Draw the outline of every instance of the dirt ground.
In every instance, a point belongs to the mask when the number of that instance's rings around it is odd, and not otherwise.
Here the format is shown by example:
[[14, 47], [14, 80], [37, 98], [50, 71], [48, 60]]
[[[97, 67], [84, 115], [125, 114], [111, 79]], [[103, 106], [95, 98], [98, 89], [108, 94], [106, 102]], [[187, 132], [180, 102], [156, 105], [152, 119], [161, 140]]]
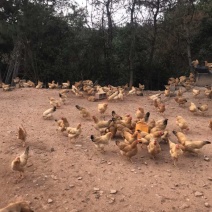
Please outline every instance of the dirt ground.
[[[139, 148], [139, 152], [133, 159], [133, 164], [121, 155], [118, 148], [115, 144], [115, 139], [105, 148], [106, 152], [102, 153], [97, 150], [89, 138], [91, 134], [97, 135], [97, 131], [93, 128], [93, 121], [86, 121], [81, 118], [75, 106], [77, 104], [89, 109], [91, 114], [99, 116], [97, 109], [97, 103], [107, 101], [90, 102], [83, 98], [77, 97], [69, 93], [68, 104], [64, 105], [53, 114], [56, 120], [65, 115], [72, 127], [76, 127], [78, 123], [82, 123], [82, 133], [79, 139], [71, 141], [56, 130], [57, 126], [54, 120], [43, 120], [42, 113], [50, 107], [48, 96], [58, 98], [58, 90], [23, 88], [8, 92], [0, 91], [0, 120], [1, 124], [0, 129], [0, 186], [0, 208], [11, 202], [22, 199], [30, 202], [31, 206], [35, 212], [66, 212], [100, 212], [108, 211], [113, 212], [117, 211], [128, 212], [163, 212], [178, 211], [201, 212], [212, 212], [212, 168], [211, 164], [212, 158], [212, 145], [204, 146], [198, 156], [183, 154], [178, 163], [178, 167], [174, 167], [169, 154], [169, 148], [167, 144], [161, 144], [162, 151], [155, 160], [151, 159], [146, 149]], [[136, 108], [142, 107], [151, 113], [150, 118], [157, 120], [164, 118], [168, 118], [167, 130], [178, 130], [176, 123], [176, 115], [184, 116], [189, 123], [190, 129], [187, 136], [194, 140], [207, 140], [212, 141], [212, 132], [207, 125], [212, 117], [212, 101], [205, 97], [203, 91], [195, 100], [190, 91], [183, 95], [189, 99], [185, 107], [179, 107], [172, 97], [166, 99], [166, 110], [163, 116], [157, 112], [148, 96], [157, 92], [144, 91], [144, 96], [127, 96], [123, 102], [110, 102], [106, 114], [106, 120], [110, 119], [112, 109], [123, 115], [131, 114], [134, 120]], [[30, 148], [30, 157], [25, 172], [25, 177], [20, 183], [15, 183], [18, 173], [11, 170], [10, 166], [11, 162], [16, 156], [24, 151], [20, 140], [16, 138], [17, 129], [20, 124], [24, 125], [28, 133], [27, 144]], [[204, 116], [191, 114], [188, 108], [190, 100], [199, 105], [205, 103], [209, 103], [209, 112]], [[171, 140], [178, 141], [171, 132]], [[210, 160], [205, 160], [206, 155]]]

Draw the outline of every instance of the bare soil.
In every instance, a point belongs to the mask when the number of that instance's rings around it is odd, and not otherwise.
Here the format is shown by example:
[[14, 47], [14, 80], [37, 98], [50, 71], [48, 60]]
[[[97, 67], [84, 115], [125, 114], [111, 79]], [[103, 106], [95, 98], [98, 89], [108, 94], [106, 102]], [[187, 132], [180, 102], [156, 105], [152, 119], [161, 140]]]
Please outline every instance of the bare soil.
[[[71, 141], [56, 130], [57, 126], [55, 120], [43, 120], [42, 113], [50, 107], [48, 97], [58, 98], [59, 90], [25, 88], [7, 92], [0, 91], [0, 120], [1, 124], [0, 129], [0, 186], [0, 208], [19, 199], [30, 201], [31, 205], [35, 212], [66, 212], [98, 212], [111, 211], [134, 212], [138, 211], [147, 212], [166, 212], [175, 211], [212, 212], [212, 168], [211, 164], [212, 158], [212, 144], [203, 147], [198, 157], [187, 153], [182, 156], [178, 163], [178, 167], [174, 167], [170, 157], [168, 145], [161, 143], [162, 152], [157, 157], [155, 161], [151, 159], [146, 149], [139, 148], [139, 152], [133, 159], [133, 164], [121, 155], [118, 148], [115, 144], [115, 139], [105, 148], [106, 152], [102, 153], [98, 151], [90, 140], [90, 134], [98, 135], [91, 121], [86, 121], [81, 118], [75, 106], [77, 104], [89, 109], [91, 114], [99, 116], [97, 109], [97, 103], [107, 101], [90, 102], [83, 98], [76, 97], [69, 92], [68, 104], [64, 105], [54, 113], [54, 118], [58, 119], [62, 116], [66, 117], [72, 127], [76, 127], [78, 123], [82, 123], [82, 135], [75, 141]], [[135, 118], [135, 112], [138, 107], [143, 107], [151, 113], [150, 118], [157, 120], [164, 118], [168, 118], [167, 130], [178, 130], [176, 123], [176, 115], [181, 115], [188, 121], [190, 128], [187, 136], [194, 140], [207, 140], [212, 141], [212, 132], [207, 125], [212, 117], [212, 101], [206, 98], [203, 92], [195, 100], [190, 91], [184, 94], [189, 100], [185, 107], [179, 107], [172, 97], [166, 99], [166, 110], [163, 115], [158, 113], [147, 96], [156, 92], [145, 91], [143, 97], [133, 96], [127, 96], [123, 102], [110, 102], [106, 114], [106, 121], [111, 117], [111, 111], [114, 110], [123, 115], [130, 114]], [[25, 177], [20, 183], [15, 183], [18, 173], [11, 170], [10, 166], [11, 162], [16, 156], [24, 151], [20, 140], [16, 138], [17, 129], [20, 124], [24, 125], [28, 133], [27, 143], [30, 147], [30, 157], [25, 172]], [[204, 116], [191, 114], [188, 109], [191, 100], [198, 105], [205, 103], [209, 103], [209, 112]], [[178, 141], [171, 132], [171, 140]], [[110, 194], [111, 190], [117, 190], [116, 194]], [[197, 191], [201, 193], [199, 197], [194, 196]], [[206, 155], [210, 161], [203, 160]]]

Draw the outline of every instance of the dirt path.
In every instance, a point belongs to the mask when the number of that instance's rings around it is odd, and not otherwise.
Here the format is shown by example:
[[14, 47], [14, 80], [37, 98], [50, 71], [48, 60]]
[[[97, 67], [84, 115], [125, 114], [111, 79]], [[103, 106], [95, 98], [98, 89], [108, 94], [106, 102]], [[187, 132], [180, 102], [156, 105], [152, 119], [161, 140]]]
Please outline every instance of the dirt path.
[[[86, 121], [81, 118], [75, 106], [77, 104], [90, 109], [90, 113], [99, 116], [97, 109], [98, 102], [89, 102], [85, 99], [76, 97], [70, 92], [67, 105], [64, 105], [54, 113], [54, 117], [58, 119], [62, 116], [66, 116], [71, 126], [76, 127], [78, 123], [82, 123], [82, 134], [76, 142], [69, 141], [67, 137], [56, 131], [57, 127], [53, 120], [43, 120], [42, 113], [50, 107], [48, 100], [50, 96], [58, 98], [58, 90], [52, 90], [44, 89], [40, 90], [25, 88], [7, 92], [0, 91], [0, 120], [1, 124], [0, 129], [0, 186], [0, 208], [13, 201], [20, 199], [29, 200], [35, 212], [62, 212], [66, 211], [71, 212], [98, 212], [111, 211], [134, 212], [138, 211], [147, 212], [168, 212], [172, 211], [211, 212], [212, 202], [211, 198], [212, 194], [212, 168], [211, 164], [212, 156], [212, 145], [204, 146], [199, 157], [188, 154], [184, 154], [180, 159], [177, 167], [173, 166], [169, 153], [169, 148], [167, 144], [161, 144], [162, 151], [155, 160], [150, 159], [147, 150], [139, 147], [139, 151], [131, 163], [124, 157], [120, 155], [119, 150], [115, 144], [114, 140], [107, 146], [104, 154], [98, 151], [90, 140], [90, 134], [97, 134], [92, 121]], [[207, 140], [212, 141], [212, 132], [207, 125], [212, 116], [212, 101], [206, 98], [203, 93], [194, 100], [191, 92], [184, 93], [187, 98], [197, 104], [208, 103], [210, 108], [206, 116], [195, 116], [188, 111], [189, 102], [185, 108], [178, 106], [172, 97], [167, 101], [164, 116], [158, 114], [148, 97], [149, 92], [145, 91], [145, 97], [129, 96], [122, 102], [110, 102], [106, 115], [106, 119], [110, 118], [111, 111], [114, 110], [123, 115], [130, 114], [135, 118], [135, 111], [140, 106], [151, 113], [151, 118], [158, 120], [165, 117], [169, 118], [167, 130], [178, 130], [175, 120], [176, 115], [184, 116], [191, 128], [187, 136], [194, 140]], [[30, 156], [26, 169], [26, 178], [16, 185], [15, 180], [18, 174], [10, 170], [11, 161], [24, 150], [20, 141], [16, 139], [17, 128], [22, 122], [28, 132], [27, 143], [30, 147]], [[211, 160], [205, 161], [203, 156], [208, 156]], [[177, 141], [172, 133], [171, 140]], [[111, 190], [116, 190], [115, 194], [111, 194]]]

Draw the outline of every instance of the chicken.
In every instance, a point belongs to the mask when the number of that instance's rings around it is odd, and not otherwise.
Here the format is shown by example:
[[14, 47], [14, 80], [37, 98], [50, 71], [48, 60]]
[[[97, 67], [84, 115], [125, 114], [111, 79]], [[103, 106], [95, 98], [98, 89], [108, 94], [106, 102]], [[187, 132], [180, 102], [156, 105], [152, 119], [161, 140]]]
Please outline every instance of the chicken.
[[91, 119], [91, 116], [89, 111], [85, 108], [78, 105], [74, 106], [80, 111], [80, 116], [81, 114], [82, 118], [87, 119]]
[[69, 123], [66, 118], [63, 117], [59, 120], [54, 120], [57, 122], [58, 126], [58, 130], [62, 132], [66, 130], [66, 128], [70, 127], [69, 126]]
[[152, 140], [150, 139], [158, 139], [164, 134], [163, 131], [156, 131], [152, 133], [150, 133], [148, 134], [143, 137], [145, 140], [142, 141], [143, 144], [150, 144], [148, 143]]
[[211, 99], [212, 97], [212, 91], [211, 86], [207, 86], [205, 91], [204, 92], [207, 97]]
[[131, 129], [132, 127], [132, 117], [129, 115], [126, 116], [121, 120], [118, 121], [119, 124], [123, 125], [123, 126], [128, 128]]
[[114, 99], [114, 97], [116, 97], [119, 93], [119, 91], [116, 91], [109, 96], [108, 97], [108, 101], [112, 101], [110, 100]]
[[148, 146], [147, 145], [147, 149], [153, 159], [155, 159], [155, 156], [161, 152], [161, 148], [159, 142], [158, 143], [157, 139], [151, 139]]
[[128, 128], [124, 128], [122, 131], [122, 135], [125, 140], [125, 142], [130, 143], [132, 143], [135, 139], [136, 141], [139, 132], [137, 131], [135, 131], [132, 135], [129, 131]]
[[130, 91], [129, 90], [127, 95], [132, 95], [136, 93], [136, 89], [133, 85]]
[[106, 103], [100, 103], [102, 104], [98, 104], [98, 111], [101, 115], [105, 115], [104, 114], [106, 111], [108, 107], [108, 104]]
[[164, 96], [169, 97], [171, 93], [170, 90], [171, 89], [165, 89], [164, 92]]
[[161, 141], [166, 142], [164, 143], [168, 143], [168, 138], [169, 140], [170, 135], [169, 131], [166, 130], [162, 133], [164, 134], [160, 137]]
[[191, 140], [193, 141], [186, 140], [182, 148], [183, 151], [186, 151], [192, 153], [198, 154], [199, 149], [200, 149], [207, 144], [211, 144], [211, 142], [210, 141], [206, 141], [196, 140], [198, 141], [194, 140], [195, 141]]
[[38, 82], [38, 83], [36, 87], [36, 89], [41, 89], [43, 86], [43, 82], [39, 81]]
[[30, 208], [29, 203], [28, 203], [24, 201], [17, 201], [19, 202], [11, 203], [5, 207], [1, 209], [0, 208], [0, 212], [35, 212]]
[[179, 143], [183, 145], [184, 145], [187, 139], [187, 138], [184, 133], [175, 131], [172, 131], [173, 133], [177, 138]]
[[197, 97], [200, 93], [200, 90], [196, 89], [194, 89], [192, 90], [193, 96], [193, 97]]
[[10, 86], [10, 84], [6, 84], [2, 83], [2, 87], [3, 91], [11, 91], [12, 89]]
[[152, 128], [154, 128], [156, 124], [155, 120], [153, 119], [147, 123], [149, 131], [150, 132]]
[[205, 112], [208, 111], [208, 104], [204, 104], [199, 107], [196, 108], [200, 111], [198, 112], [200, 112], [204, 115]]
[[23, 144], [23, 147], [25, 147], [25, 144], [27, 143], [25, 143], [27, 135], [27, 134], [26, 130], [23, 126], [24, 125], [19, 126], [18, 131], [17, 138], [21, 140], [22, 140]]
[[184, 93], [182, 89], [180, 88], [177, 92], [177, 97], [181, 97], [183, 94]]
[[19, 179], [23, 179], [24, 177], [24, 168], [26, 165], [28, 160], [29, 154], [29, 145], [22, 154], [14, 159], [11, 164], [11, 169], [15, 171], [19, 171], [20, 173], [20, 178], [19, 176], [18, 181]]
[[62, 83], [62, 89], [66, 89], [70, 87], [70, 82], [69, 79], [66, 83]]
[[168, 123], [168, 119], [164, 119], [157, 121], [154, 128], [152, 128], [150, 132], [152, 133], [156, 131], [161, 131], [165, 130], [166, 127]]
[[155, 94], [148, 97], [148, 99], [153, 100], [154, 102], [154, 100], [159, 98], [162, 93], [157, 93], [159, 94]]
[[113, 111], [111, 113], [113, 118], [116, 120], [122, 120], [122, 116], [121, 116], [115, 113], [117, 112]]
[[172, 141], [168, 139], [169, 142], [170, 154], [174, 162], [175, 167], [176, 165], [176, 161], [178, 161], [179, 156], [183, 154], [183, 152], [180, 145], [178, 144], [173, 143]]
[[165, 109], [165, 105], [166, 104], [162, 103], [158, 105], [158, 112], [163, 113], [164, 113], [166, 108]]
[[108, 145], [112, 137], [112, 132], [109, 132], [104, 135], [98, 136], [91, 135], [90, 138], [93, 143], [94, 143], [95, 147], [99, 150], [104, 151], [105, 144], [106, 145]]
[[59, 91], [60, 94], [64, 94], [69, 93], [69, 90], [65, 89], [61, 89], [63, 90]]
[[139, 107], [136, 112], [135, 115], [137, 119], [141, 119], [144, 118], [144, 109], [140, 107]]
[[[57, 108], [59, 108], [61, 105], [61, 101], [59, 101], [52, 97], [48, 97], [50, 105], [55, 106]], [[61, 95], [60, 93], [59, 95]]]
[[182, 97], [175, 97], [174, 99], [179, 105], [180, 106], [184, 106], [186, 104], [187, 100], [186, 98]]
[[94, 127], [94, 128], [100, 132], [101, 134], [102, 130], [102, 128], [104, 132], [105, 128], [108, 128], [113, 121], [112, 119], [107, 121], [103, 120], [99, 121], [99, 120], [96, 116], [92, 116], [92, 120], [93, 119], [95, 124]]
[[137, 145], [139, 142], [139, 140], [134, 140], [131, 144], [124, 142], [116, 141], [116, 144], [120, 150], [120, 153], [124, 156], [125, 156], [132, 162], [131, 158], [137, 154], [138, 150]]
[[74, 138], [80, 137], [78, 136], [80, 135], [82, 131], [81, 124], [78, 124], [76, 128], [71, 127], [67, 127], [66, 130], [68, 134], [68, 136], [70, 139], [71, 140]]
[[57, 111], [56, 110], [56, 107], [55, 106], [52, 108], [50, 108], [43, 112], [43, 118], [46, 119], [52, 119], [53, 117], [53, 112]]
[[54, 80], [53, 79], [52, 83], [48, 83], [48, 87], [51, 89], [57, 88], [56, 87], [56, 85]]
[[185, 119], [181, 116], [177, 116], [176, 119], [176, 123], [182, 131], [186, 130], [187, 132], [189, 129], [188, 124]]
[[67, 101], [67, 96], [68, 95], [59, 93], [60, 101], [61, 102], [65, 105]]
[[117, 127], [115, 123], [111, 123], [110, 126], [105, 129], [105, 134], [109, 132], [113, 133], [112, 134], [111, 138], [114, 138], [117, 132]]
[[195, 114], [198, 110], [196, 105], [192, 102], [190, 104], [189, 111]]
[[95, 102], [96, 100], [95, 96], [89, 96], [87, 99], [88, 101]]
[[209, 123], [208, 127], [212, 130], [212, 120], [210, 120]]

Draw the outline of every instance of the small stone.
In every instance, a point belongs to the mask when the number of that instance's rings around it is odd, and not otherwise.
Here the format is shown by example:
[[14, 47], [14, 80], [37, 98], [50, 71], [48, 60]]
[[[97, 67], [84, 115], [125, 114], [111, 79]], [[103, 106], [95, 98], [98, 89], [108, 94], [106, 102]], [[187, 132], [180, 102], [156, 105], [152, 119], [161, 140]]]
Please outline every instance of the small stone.
[[96, 187], [92, 188], [95, 190], [93, 191], [99, 191], [100, 189]]
[[206, 156], [207, 157], [204, 157], [205, 162], [206, 161], [210, 161], [210, 158]]
[[210, 207], [209, 203], [207, 202], [204, 203], [205, 207]]
[[203, 193], [196, 191], [195, 194], [196, 198], [197, 197], [203, 196]]
[[212, 177], [208, 177], [208, 180], [211, 181], [212, 181]]
[[72, 184], [70, 184], [69, 187], [72, 188], [75, 186]]
[[48, 204], [52, 203], [53, 201], [53, 200], [49, 198], [48, 200]]
[[110, 190], [110, 194], [116, 194], [117, 192], [117, 190]]
[[135, 170], [136, 169], [131, 169], [131, 172], [134, 172]]
[[76, 179], [81, 180], [82, 180], [82, 177], [79, 177]]
[[76, 144], [78, 145], [74, 145], [77, 147], [82, 147], [82, 145]]
[[148, 165], [147, 162], [144, 162], [145, 165]]
[[183, 209], [185, 209], [191, 207], [185, 203], [178, 208]]
[[52, 152], [56, 151], [55, 150], [53, 147], [49, 150]]
[[106, 164], [110, 165], [113, 163], [109, 162]]

